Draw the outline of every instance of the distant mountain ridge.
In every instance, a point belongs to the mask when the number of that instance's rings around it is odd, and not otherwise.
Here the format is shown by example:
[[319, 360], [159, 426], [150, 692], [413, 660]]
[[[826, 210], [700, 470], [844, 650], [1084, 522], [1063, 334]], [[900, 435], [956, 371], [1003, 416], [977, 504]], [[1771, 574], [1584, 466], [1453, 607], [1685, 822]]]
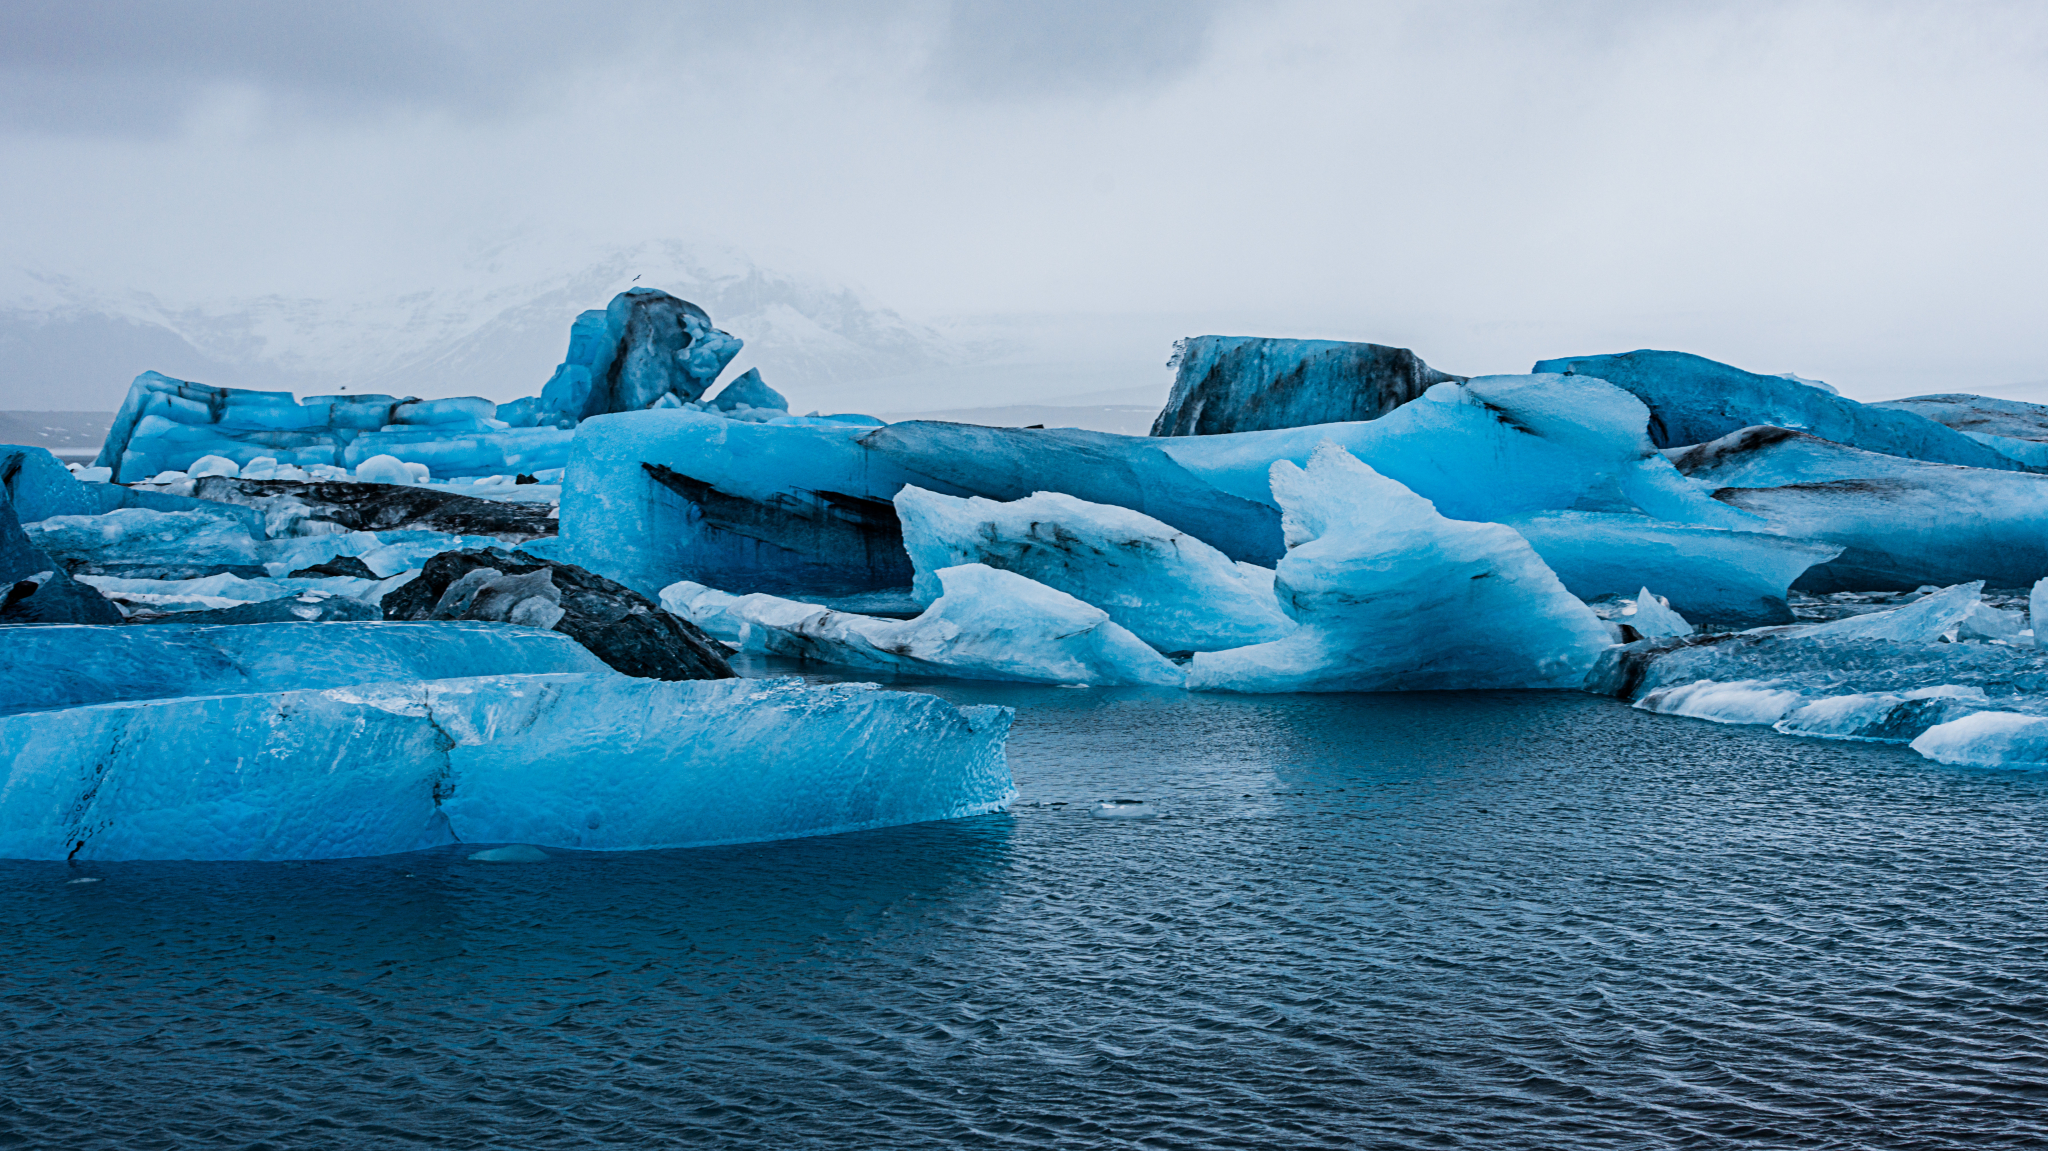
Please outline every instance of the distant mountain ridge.
[[806, 391], [832, 392], [853, 381], [931, 371], [961, 361], [963, 350], [940, 332], [868, 301], [855, 291], [762, 267], [740, 256], [664, 241], [604, 251], [571, 269], [512, 271], [501, 262], [482, 261], [452, 282], [432, 289], [325, 299], [271, 296], [173, 303], [144, 292], [96, 288], [64, 277], [12, 269], [0, 294], [0, 408], [114, 408], [134, 376], [147, 369], [226, 386], [299, 392], [384, 392], [432, 397], [472, 394], [503, 400], [536, 393], [564, 352], [571, 320], [630, 286], [657, 287], [701, 305], [718, 325], [747, 342], [727, 377], [757, 366], [770, 384], [802, 404]]

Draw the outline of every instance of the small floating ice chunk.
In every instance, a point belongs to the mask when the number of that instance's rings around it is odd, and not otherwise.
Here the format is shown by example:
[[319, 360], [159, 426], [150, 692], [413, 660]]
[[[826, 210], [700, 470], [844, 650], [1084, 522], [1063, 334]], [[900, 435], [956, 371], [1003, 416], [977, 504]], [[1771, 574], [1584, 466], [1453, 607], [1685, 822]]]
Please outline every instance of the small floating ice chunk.
[[545, 852], [533, 846], [522, 844], [518, 844], [480, 851], [467, 856], [470, 861], [494, 863], [538, 863], [547, 861], [552, 858]]
[[241, 472], [240, 466], [233, 460], [217, 455], [205, 455], [194, 461], [186, 470], [188, 477], [195, 478], [213, 476], [237, 477]]
[[2048, 615], [2048, 577], [2044, 577], [2032, 585], [2029, 598], [2029, 621], [2035, 646], [2048, 646], [2048, 642], [2044, 642], [2042, 623], [2044, 615]]
[[1941, 763], [1972, 766], [2039, 769], [2048, 768], [2048, 718], [1997, 711], [1983, 711], [1928, 728], [1910, 743], [1911, 749], [1925, 757]]
[[403, 462], [388, 454], [378, 454], [362, 461], [355, 469], [355, 478], [358, 482], [409, 485], [416, 483], [414, 472]]
[[1669, 606], [1668, 600], [1655, 595], [1646, 586], [1641, 589], [1636, 599], [1633, 613], [1624, 618], [1643, 637], [1654, 637], [1691, 635], [1694, 631], [1693, 626]]
[[1923, 598], [1905, 607], [1853, 616], [1799, 629], [1789, 634], [1794, 636], [1833, 639], [1870, 639], [1909, 643], [1933, 643], [1973, 615], [1980, 606], [1984, 581], [1978, 580], [1942, 588], [1922, 586]]
[[1781, 688], [1769, 682], [1753, 680], [1722, 682], [1706, 679], [1683, 685], [1659, 688], [1650, 692], [1634, 704], [1635, 708], [1656, 713], [1703, 719], [1720, 723], [1746, 725], [1767, 725], [1777, 723], [1807, 700], [1800, 692]]
[[1142, 800], [1116, 799], [1096, 803], [1090, 813], [1093, 818], [1113, 820], [1136, 820], [1157, 818], [1160, 813], [1154, 805]]

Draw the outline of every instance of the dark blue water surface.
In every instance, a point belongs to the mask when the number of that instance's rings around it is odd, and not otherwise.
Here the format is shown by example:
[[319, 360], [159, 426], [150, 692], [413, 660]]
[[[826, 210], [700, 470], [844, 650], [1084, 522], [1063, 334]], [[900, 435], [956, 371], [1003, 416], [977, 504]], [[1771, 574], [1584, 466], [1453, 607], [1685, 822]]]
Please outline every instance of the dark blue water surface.
[[[1900, 748], [1808, 741], [1654, 715], [1581, 694], [1498, 693], [1257, 698], [951, 684], [933, 688], [953, 700], [1018, 706], [1011, 761], [1026, 804], [1006, 815], [793, 842], [492, 865], [465, 860], [468, 849], [311, 865], [0, 863], [0, 1144], [64, 1148], [229, 1147], [1820, 1147], [2039, 1146], [2048, 1141], [2048, 780], [1935, 766]], [[1156, 821], [1099, 821], [1088, 804], [1120, 796], [1156, 802]]]

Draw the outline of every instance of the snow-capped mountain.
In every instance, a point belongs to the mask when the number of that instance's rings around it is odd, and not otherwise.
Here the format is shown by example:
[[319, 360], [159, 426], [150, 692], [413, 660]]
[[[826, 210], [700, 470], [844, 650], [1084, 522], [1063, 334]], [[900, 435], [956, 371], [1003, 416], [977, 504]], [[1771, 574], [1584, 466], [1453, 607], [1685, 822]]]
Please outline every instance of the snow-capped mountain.
[[501, 400], [536, 393], [564, 352], [572, 318], [634, 285], [660, 288], [696, 303], [747, 345], [728, 373], [754, 368], [795, 403], [826, 402], [857, 381], [927, 372], [961, 361], [962, 347], [930, 326], [912, 322], [852, 291], [761, 266], [737, 254], [662, 241], [603, 251], [572, 267], [536, 268], [531, 252], [489, 253], [432, 288], [315, 298], [278, 295], [228, 299], [174, 299], [146, 291], [108, 288], [15, 267], [0, 282], [0, 409], [112, 409], [136, 374], [146, 369], [227, 386], [308, 392], [383, 392], [433, 397], [473, 393]]

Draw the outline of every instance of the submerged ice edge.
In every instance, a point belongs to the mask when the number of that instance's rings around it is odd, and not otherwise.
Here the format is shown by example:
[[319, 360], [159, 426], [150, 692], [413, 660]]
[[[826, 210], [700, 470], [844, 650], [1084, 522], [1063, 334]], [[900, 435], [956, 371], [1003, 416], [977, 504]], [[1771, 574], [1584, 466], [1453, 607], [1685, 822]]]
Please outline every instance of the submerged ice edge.
[[1902, 694], [1853, 694], [1813, 697], [1766, 680], [1721, 682], [1701, 680], [1652, 692], [1631, 706], [1654, 713], [1734, 725], [1768, 726], [1780, 734], [1796, 737], [1905, 745], [1928, 760], [1959, 766], [2048, 771], [2048, 717], [1998, 709], [1977, 689], [1945, 684]]
[[32, 859], [308, 859], [390, 854], [460, 842], [532, 844], [550, 848], [615, 851], [766, 841], [969, 816], [1000, 810], [1016, 799], [1005, 751], [1012, 714], [1008, 707], [951, 705], [933, 696], [881, 690], [870, 684], [804, 685], [799, 679], [666, 681], [635, 679], [606, 671], [506, 675], [102, 703], [0, 717], [0, 758], [10, 765], [0, 800], [0, 857]]
[[1828, 622], [1720, 635], [1649, 639], [1609, 648], [1587, 678], [1587, 691], [1621, 697], [1640, 710], [1729, 724], [1767, 726], [1787, 736], [1900, 744], [1941, 763], [1996, 768], [2048, 769], [2048, 651], [2034, 645], [2019, 613], [2000, 610], [1983, 601], [1981, 581], [1924, 591], [1905, 606], [1850, 615]]

